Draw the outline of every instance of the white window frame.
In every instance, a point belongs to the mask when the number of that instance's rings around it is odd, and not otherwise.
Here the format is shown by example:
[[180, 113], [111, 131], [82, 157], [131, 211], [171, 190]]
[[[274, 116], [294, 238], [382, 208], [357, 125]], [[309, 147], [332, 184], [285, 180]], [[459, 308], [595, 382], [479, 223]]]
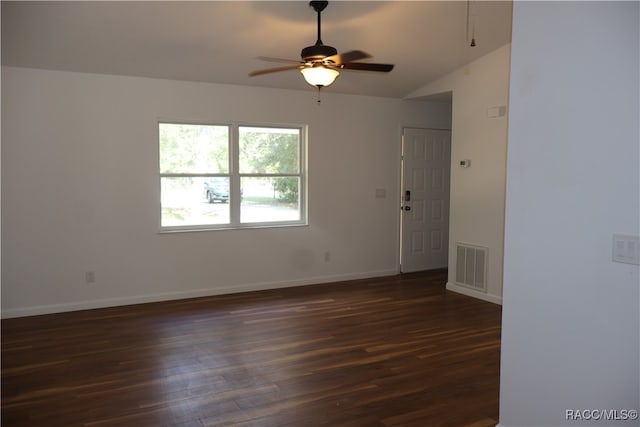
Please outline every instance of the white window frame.
[[[307, 208], [308, 204], [307, 163], [308, 126], [297, 124], [272, 124], [241, 122], [218, 123], [177, 120], [156, 120], [156, 148], [158, 156], [158, 226], [160, 233], [207, 231], [261, 228], [274, 228], [304, 226], [308, 226]], [[160, 134], [159, 130], [161, 124], [173, 124], [211, 126], [225, 126], [229, 128], [229, 173], [160, 173]], [[229, 196], [230, 222], [223, 224], [203, 224], [179, 226], [162, 226], [162, 211], [161, 180], [166, 177], [220, 177], [229, 178]], [[299, 155], [299, 174], [283, 174], [240, 173], [239, 162], [239, 130], [242, 127], [268, 128], [281, 129], [299, 129], [300, 140]], [[287, 221], [245, 222], [240, 222], [241, 208], [241, 181], [243, 177], [271, 178], [278, 177], [299, 177], [299, 191], [298, 189], [300, 219]]]

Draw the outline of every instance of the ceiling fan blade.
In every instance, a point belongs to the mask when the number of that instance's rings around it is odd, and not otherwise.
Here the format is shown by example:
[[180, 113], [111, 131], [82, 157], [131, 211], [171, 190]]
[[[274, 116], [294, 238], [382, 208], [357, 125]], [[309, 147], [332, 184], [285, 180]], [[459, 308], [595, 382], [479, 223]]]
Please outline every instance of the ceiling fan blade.
[[304, 65], [299, 64], [297, 65], [291, 65], [260, 70], [252, 71], [249, 75], [250, 77], [271, 73], [283, 71], [296, 69], [300, 69], [304, 67]]
[[294, 64], [292, 63], [299, 64], [302, 62], [299, 60], [288, 59], [282, 58], [268, 57], [264, 56], [260, 56], [256, 58], [263, 61], [271, 62], [288, 63]]
[[371, 58], [371, 55], [365, 52], [358, 50], [349, 51], [344, 53], [331, 56], [324, 58], [324, 61], [329, 61], [333, 62], [338, 65], [348, 63], [350, 62], [368, 58]]
[[350, 62], [339, 65], [337, 68], [341, 69], [367, 71], [384, 72], [389, 72], [394, 69], [394, 64], [367, 63], [363, 62]]

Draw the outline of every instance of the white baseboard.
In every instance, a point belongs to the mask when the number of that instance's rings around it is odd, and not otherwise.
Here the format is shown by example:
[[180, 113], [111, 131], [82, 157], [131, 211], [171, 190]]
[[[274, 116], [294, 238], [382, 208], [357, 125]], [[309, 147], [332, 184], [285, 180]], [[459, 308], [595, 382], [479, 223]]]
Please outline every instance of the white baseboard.
[[473, 297], [486, 301], [497, 304], [502, 305], [502, 297], [495, 295], [481, 292], [465, 287], [454, 284], [450, 282], [447, 282], [446, 289], [455, 292], [465, 295]]
[[206, 289], [198, 289], [185, 291], [111, 298], [57, 304], [34, 306], [19, 308], [3, 309], [0, 314], [1, 318], [11, 318], [92, 309], [173, 300], [256, 291], [318, 284], [379, 277], [390, 276], [398, 274], [398, 270], [382, 270], [368, 272], [321, 276], [308, 278], [274, 282], [253, 283]]

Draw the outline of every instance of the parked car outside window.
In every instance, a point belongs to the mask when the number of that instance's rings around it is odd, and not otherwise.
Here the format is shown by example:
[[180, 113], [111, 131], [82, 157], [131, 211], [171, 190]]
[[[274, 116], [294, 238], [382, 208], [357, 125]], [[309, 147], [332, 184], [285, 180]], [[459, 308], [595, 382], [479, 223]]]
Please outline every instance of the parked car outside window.
[[228, 178], [216, 177], [206, 179], [204, 183], [204, 192], [205, 198], [209, 203], [213, 203], [217, 200], [223, 203], [227, 203], [229, 199], [229, 182]]

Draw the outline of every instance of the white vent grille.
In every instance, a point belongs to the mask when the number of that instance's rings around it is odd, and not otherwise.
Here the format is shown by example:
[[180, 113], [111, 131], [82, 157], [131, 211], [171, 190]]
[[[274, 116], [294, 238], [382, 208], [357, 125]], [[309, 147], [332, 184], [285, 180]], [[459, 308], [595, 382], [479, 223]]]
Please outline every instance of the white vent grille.
[[460, 243], [456, 243], [457, 256], [456, 261], [456, 284], [472, 288], [478, 290], [486, 292], [487, 288], [486, 271], [488, 248], [472, 245]]

